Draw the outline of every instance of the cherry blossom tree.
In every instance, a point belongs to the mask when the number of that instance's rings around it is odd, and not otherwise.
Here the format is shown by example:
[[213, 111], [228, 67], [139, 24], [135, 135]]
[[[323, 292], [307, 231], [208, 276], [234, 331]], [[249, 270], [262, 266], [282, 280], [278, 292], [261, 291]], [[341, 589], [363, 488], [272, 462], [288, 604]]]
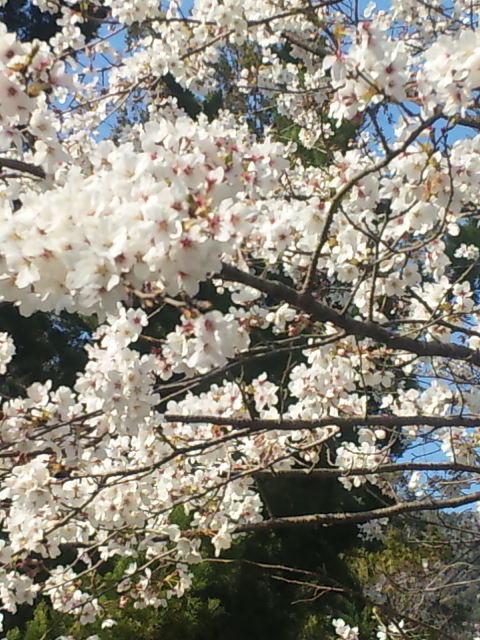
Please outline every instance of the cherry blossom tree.
[[[0, 26], [1, 301], [15, 303], [23, 316], [39, 311], [76, 313], [99, 318], [85, 367], [71, 388], [34, 382], [24, 396], [3, 398], [0, 439], [1, 481], [0, 597], [6, 612], [46, 595], [57, 610], [76, 613], [84, 624], [104, 615], [94, 571], [114, 557], [132, 558], [116, 587], [124, 599], [159, 606], [189, 589], [192, 565], [202, 561], [201, 545], [209, 539], [217, 556], [246, 532], [356, 524], [364, 535], [380, 535], [391, 517], [463, 507], [458, 545], [470, 549], [478, 537], [479, 365], [478, 293], [469, 275], [478, 268], [479, 248], [462, 242], [451, 255], [451, 246], [467, 224], [476, 226], [478, 217], [480, 44], [480, 3], [470, 0], [392, 0], [389, 11], [342, 0], [197, 0], [186, 14], [176, 1], [103, 1], [98, 38], [86, 42], [80, 25], [93, 17], [70, 3], [36, 1], [40, 11], [60, 12], [58, 33], [47, 42], [21, 42]], [[368, 489], [377, 497], [376, 507], [281, 516], [270, 513], [259, 488], [267, 477], [294, 479], [307, 476], [333, 478], [350, 493]], [[218, 90], [217, 62], [229, 59], [231, 79], [249, 111], [223, 110], [211, 122], [204, 114], [193, 119], [158, 88], [168, 76], [200, 100]], [[419, 620], [399, 617], [383, 607], [380, 586], [377, 596], [378, 638], [428, 637]], [[269, 104], [295, 128], [296, 136], [282, 136], [268, 114], [258, 129], [255, 118]], [[107, 136], [117, 114], [141, 103], [145, 118]], [[335, 132], [346, 120], [359, 123], [349, 149], [335, 148]], [[9, 334], [0, 335], [0, 369], [6, 375], [16, 348]], [[340, 638], [356, 638], [355, 628], [338, 618], [332, 624]], [[161, 308], [171, 312], [162, 332], [152, 331]], [[158, 571], [165, 571], [163, 591], [151, 588]], [[181, 527], [172, 515], [181, 508], [189, 523]], [[302, 148], [324, 154], [320, 167]], [[272, 362], [284, 358], [280, 377]], [[252, 55], [233, 55], [239, 45]]]

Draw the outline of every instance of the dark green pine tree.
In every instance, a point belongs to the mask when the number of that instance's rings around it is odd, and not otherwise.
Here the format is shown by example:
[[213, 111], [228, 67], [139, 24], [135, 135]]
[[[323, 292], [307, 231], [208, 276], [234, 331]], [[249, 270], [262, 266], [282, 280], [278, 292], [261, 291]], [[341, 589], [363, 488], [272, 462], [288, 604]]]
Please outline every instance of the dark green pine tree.
[[24, 395], [26, 388], [35, 381], [44, 382], [51, 379], [54, 389], [61, 385], [72, 386], [79, 371], [83, 369], [86, 359], [85, 345], [88, 341], [95, 321], [80, 316], [63, 313], [58, 315], [38, 312], [29, 317], [23, 317], [15, 306], [9, 303], [0, 303], [0, 331], [5, 331], [13, 338], [16, 348], [16, 353], [8, 368], [7, 374], [0, 377], [0, 396], [5, 398]]
[[25, 41], [29, 41], [35, 38], [42, 40], [47, 40], [57, 33], [58, 29], [56, 22], [56, 18], [60, 14], [52, 14], [48, 12], [41, 12], [40, 9], [29, 0], [9, 0], [0, 10], [0, 20], [6, 25], [8, 32], [15, 32], [18, 39]]
[[[30, 41], [35, 38], [46, 41], [56, 34], [60, 29], [56, 21], [61, 15], [60, 10], [55, 13], [43, 12], [30, 0], [8, 0], [4, 6], [0, 8], [0, 21], [6, 25], [9, 32], [15, 32], [19, 40]], [[107, 10], [92, 3], [79, 2], [72, 5], [64, 4], [75, 11], [81, 12], [86, 19], [84, 23], [80, 25], [83, 34], [89, 39], [94, 37], [102, 21], [107, 16]], [[59, 7], [64, 3], [56, 2]]]
[[471, 245], [480, 249], [480, 228], [476, 220], [472, 218], [461, 224], [458, 236], [449, 235], [446, 248], [446, 252], [451, 261], [449, 268], [451, 271], [454, 279], [462, 280], [467, 279], [470, 285], [477, 303], [480, 301], [480, 259], [472, 260], [455, 256], [456, 251], [462, 244]]

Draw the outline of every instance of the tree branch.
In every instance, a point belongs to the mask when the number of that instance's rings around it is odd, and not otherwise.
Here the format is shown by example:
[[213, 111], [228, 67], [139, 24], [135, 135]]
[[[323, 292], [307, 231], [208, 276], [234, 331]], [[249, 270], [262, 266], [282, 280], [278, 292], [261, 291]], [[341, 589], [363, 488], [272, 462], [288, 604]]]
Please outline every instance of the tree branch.
[[414, 502], [405, 502], [370, 510], [358, 512], [334, 513], [293, 516], [271, 518], [262, 522], [240, 525], [235, 529], [235, 533], [240, 533], [274, 529], [289, 528], [308, 525], [316, 525], [327, 526], [341, 524], [350, 524], [363, 523], [368, 521], [391, 517], [395, 515], [407, 513], [458, 507], [480, 501], [480, 491], [467, 495], [436, 501], [427, 499]]
[[454, 426], [476, 428], [480, 427], [480, 417], [446, 416], [383, 416], [379, 415], [351, 417], [328, 417], [312, 420], [257, 419], [253, 420], [245, 418], [231, 418], [223, 416], [165, 414], [164, 419], [168, 422], [181, 422], [189, 424], [205, 423], [219, 425], [229, 425], [236, 429], [247, 430], [251, 432], [261, 430], [291, 430], [314, 429], [330, 426], [337, 426], [342, 429], [357, 427], [394, 427], [415, 426], [450, 427]]
[[0, 169], [4, 168], [4, 167], [12, 170], [30, 174], [34, 176], [42, 179], [46, 179], [46, 174], [42, 167], [28, 163], [22, 161], [9, 158], [0, 158]]
[[266, 294], [275, 299], [284, 301], [310, 315], [314, 321], [327, 322], [345, 330], [347, 335], [354, 335], [359, 338], [370, 338], [392, 349], [403, 351], [421, 356], [439, 356], [468, 362], [480, 366], [480, 352], [457, 344], [447, 344], [434, 341], [423, 341], [396, 334], [373, 322], [360, 321], [339, 313], [330, 307], [319, 302], [309, 293], [301, 293], [284, 284], [277, 281], [268, 281], [241, 270], [231, 265], [224, 264], [219, 276], [224, 280], [242, 283]]
[[375, 469], [369, 468], [353, 468], [350, 470], [334, 468], [318, 468], [305, 470], [301, 469], [296, 469], [272, 471], [260, 471], [253, 474], [256, 479], [269, 479], [279, 477], [279, 478], [293, 480], [301, 478], [342, 477], [359, 476], [368, 475], [374, 473], [394, 473], [405, 471], [445, 472], [447, 471], [473, 473], [480, 474], [480, 465], [471, 465], [453, 462], [435, 463], [404, 462], [379, 465]]
[[462, 116], [456, 116], [450, 120], [455, 124], [463, 126], [473, 128], [480, 131], [480, 117], [476, 116], [467, 116], [460, 117]]

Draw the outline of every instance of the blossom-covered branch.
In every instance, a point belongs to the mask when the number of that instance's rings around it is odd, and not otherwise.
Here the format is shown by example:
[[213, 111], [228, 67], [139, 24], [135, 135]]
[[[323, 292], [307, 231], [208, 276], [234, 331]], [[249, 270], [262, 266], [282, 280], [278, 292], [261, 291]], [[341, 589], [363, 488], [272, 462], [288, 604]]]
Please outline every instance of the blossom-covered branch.
[[471, 349], [455, 343], [442, 344], [437, 341], [416, 340], [404, 335], [396, 334], [373, 322], [362, 322], [341, 313], [315, 299], [313, 295], [299, 292], [280, 282], [264, 279], [230, 265], [224, 264], [220, 274], [222, 278], [228, 281], [238, 282], [262, 292], [278, 300], [284, 301], [309, 315], [313, 320], [332, 324], [344, 330], [349, 335], [353, 335], [359, 338], [369, 338], [382, 343], [392, 349], [397, 349], [421, 356], [437, 356], [461, 360], [474, 365], [480, 365], [480, 353], [476, 350]]

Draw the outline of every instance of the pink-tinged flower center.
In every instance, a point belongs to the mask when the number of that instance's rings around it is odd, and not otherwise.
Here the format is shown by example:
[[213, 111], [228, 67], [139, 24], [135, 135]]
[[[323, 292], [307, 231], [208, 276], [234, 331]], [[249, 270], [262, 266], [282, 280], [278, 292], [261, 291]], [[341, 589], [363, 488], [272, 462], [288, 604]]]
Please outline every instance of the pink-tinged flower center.
[[182, 248], [190, 248], [193, 246], [193, 242], [191, 238], [188, 236], [183, 236], [180, 241]]
[[206, 320], [205, 318], [204, 324], [205, 330], [209, 332], [213, 332], [215, 328], [213, 321], [208, 318]]

